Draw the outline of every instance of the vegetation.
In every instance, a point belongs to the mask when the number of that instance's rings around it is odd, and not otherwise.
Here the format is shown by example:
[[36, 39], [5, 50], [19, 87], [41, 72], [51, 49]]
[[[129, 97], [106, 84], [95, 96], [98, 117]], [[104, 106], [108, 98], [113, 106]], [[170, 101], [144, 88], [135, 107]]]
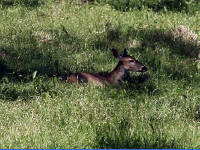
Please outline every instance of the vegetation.
[[19, 5], [23, 6], [32, 7], [38, 6], [44, 3], [44, 1], [42, 0], [0, 0], [0, 3], [2, 7], [14, 6]]
[[199, 5], [199, 1], [189, 0], [114, 0], [96, 0], [101, 3], [106, 3], [114, 7], [115, 9], [125, 11], [135, 9], [140, 9], [144, 8], [144, 7], [153, 9], [155, 11], [160, 11], [164, 9], [176, 11], [182, 11], [189, 12], [194, 11], [194, 5], [197, 9], [198, 7], [195, 6], [196, 4]]
[[[200, 80], [199, 43], [200, 30], [199, 25], [200, 20], [199, 4], [192, 8], [189, 13], [181, 10], [174, 11], [166, 10], [156, 11], [150, 8], [143, 7], [126, 11], [122, 11], [104, 3], [82, 4], [70, 3], [66, 1], [38, 1], [37, 5], [20, 3], [5, 5], [6, 0], [2, 0], [0, 15], [0, 131], [0, 148], [200, 148], [200, 133], [199, 129], [200, 113], [200, 105], [199, 84]], [[66, 79], [71, 73], [80, 72], [106, 72], [112, 70], [117, 62], [110, 52], [110, 48], [117, 48], [120, 52], [126, 47], [130, 53], [149, 68], [148, 72], [143, 74], [135, 73], [130, 73], [122, 85], [118, 87], [95, 87], [91, 85], [73, 85], [66, 83]]]

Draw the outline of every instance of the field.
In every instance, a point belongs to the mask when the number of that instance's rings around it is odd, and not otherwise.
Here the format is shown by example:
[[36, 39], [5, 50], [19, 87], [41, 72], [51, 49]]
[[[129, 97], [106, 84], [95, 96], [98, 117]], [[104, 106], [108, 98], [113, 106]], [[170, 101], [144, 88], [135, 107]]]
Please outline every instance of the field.
[[[115, 9], [109, 5], [96, 3], [92, 4], [70, 4], [66, 1], [59, 2], [50, 0], [36, 7], [10, 6], [0, 9], [0, 148], [120, 148], [200, 148], [200, 63], [199, 59], [200, 41], [200, 11], [189, 13], [177, 11], [156, 11], [146, 8], [139, 10], [121, 11]], [[65, 81], [71, 73], [82, 72], [109, 72], [116, 66], [117, 62], [109, 49], [116, 48], [122, 53], [124, 48], [128, 49], [129, 53], [149, 68], [147, 72], [142, 74], [130, 72], [124, 82], [119, 86], [96, 87], [91, 85], [80, 85], [70, 84]]]

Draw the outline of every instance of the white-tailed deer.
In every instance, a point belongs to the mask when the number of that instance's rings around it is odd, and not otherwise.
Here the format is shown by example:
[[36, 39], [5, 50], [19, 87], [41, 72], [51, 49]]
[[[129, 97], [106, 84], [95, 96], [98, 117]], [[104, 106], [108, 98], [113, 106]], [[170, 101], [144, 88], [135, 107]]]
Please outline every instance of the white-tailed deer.
[[126, 49], [124, 49], [124, 51], [123, 55], [120, 55], [117, 50], [113, 49], [112, 48], [112, 52], [115, 57], [119, 59], [119, 61], [117, 65], [114, 70], [109, 73], [106, 74], [101, 76], [101, 75], [90, 73], [79, 73], [73, 74], [69, 76], [68, 81], [70, 83], [91, 83], [95, 85], [103, 85], [108, 84], [115, 85], [119, 84], [122, 80], [124, 76], [127, 71], [140, 72], [145, 72], [147, 71], [147, 67], [146, 67], [141, 63], [131, 56], [129, 56]]

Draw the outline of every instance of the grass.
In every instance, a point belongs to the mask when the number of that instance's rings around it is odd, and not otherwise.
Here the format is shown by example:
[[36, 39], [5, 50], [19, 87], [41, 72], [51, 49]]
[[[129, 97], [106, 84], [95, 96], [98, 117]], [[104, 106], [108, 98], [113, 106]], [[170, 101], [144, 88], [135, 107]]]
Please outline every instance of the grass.
[[[0, 12], [0, 77], [0, 148], [200, 148], [200, 134], [199, 130], [200, 112], [199, 80], [200, 75], [196, 59], [199, 52], [199, 47], [190, 43], [186, 43], [182, 39], [175, 40], [165, 37], [165, 33], [182, 25], [187, 26], [200, 36], [199, 20], [200, 16], [199, 11], [193, 14], [178, 12], [156, 12], [145, 9], [126, 12], [118, 11], [107, 5], [94, 4], [90, 5], [70, 5], [64, 1], [60, 4], [49, 1], [39, 7], [31, 8], [20, 6], [15, 6], [4, 8]], [[118, 61], [111, 55], [110, 48], [116, 48], [122, 51], [126, 46], [130, 53], [148, 67], [149, 71], [144, 74], [130, 73], [126, 81], [119, 87], [95, 87], [87, 85], [73, 85], [66, 83], [66, 78], [72, 73], [83, 71], [90, 72], [106, 72], [112, 70]]]

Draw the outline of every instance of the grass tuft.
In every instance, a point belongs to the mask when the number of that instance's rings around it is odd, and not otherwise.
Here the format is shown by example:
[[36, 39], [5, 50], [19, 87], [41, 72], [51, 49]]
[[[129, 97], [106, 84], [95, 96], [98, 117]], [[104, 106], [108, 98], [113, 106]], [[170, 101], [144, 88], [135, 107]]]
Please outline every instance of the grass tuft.
[[[199, 68], [199, 37], [200, 33], [199, 22], [200, 14], [175, 11], [155, 11], [145, 7], [140, 10], [134, 9], [125, 12], [114, 9], [109, 5], [96, 3], [71, 3], [67, 1], [46, 1], [32, 7], [16, 4], [5, 6], [0, 13], [0, 130], [0, 148], [54, 148], [79, 148], [199, 148], [200, 143], [199, 120], [200, 119], [199, 90], [200, 75]], [[116, 65], [117, 61], [110, 52], [113, 47], [122, 52], [124, 48], [128, 48], [129, 54], [137, 59], [148, 67], [148, 72], [143, 74], [130, 72], [126, 77], [121, 86], [94, 87], [90, 85], [74, 85], [66, 82], [67, 77], [72, 73], [84, 72], [103, 73], [111, 71]]]

